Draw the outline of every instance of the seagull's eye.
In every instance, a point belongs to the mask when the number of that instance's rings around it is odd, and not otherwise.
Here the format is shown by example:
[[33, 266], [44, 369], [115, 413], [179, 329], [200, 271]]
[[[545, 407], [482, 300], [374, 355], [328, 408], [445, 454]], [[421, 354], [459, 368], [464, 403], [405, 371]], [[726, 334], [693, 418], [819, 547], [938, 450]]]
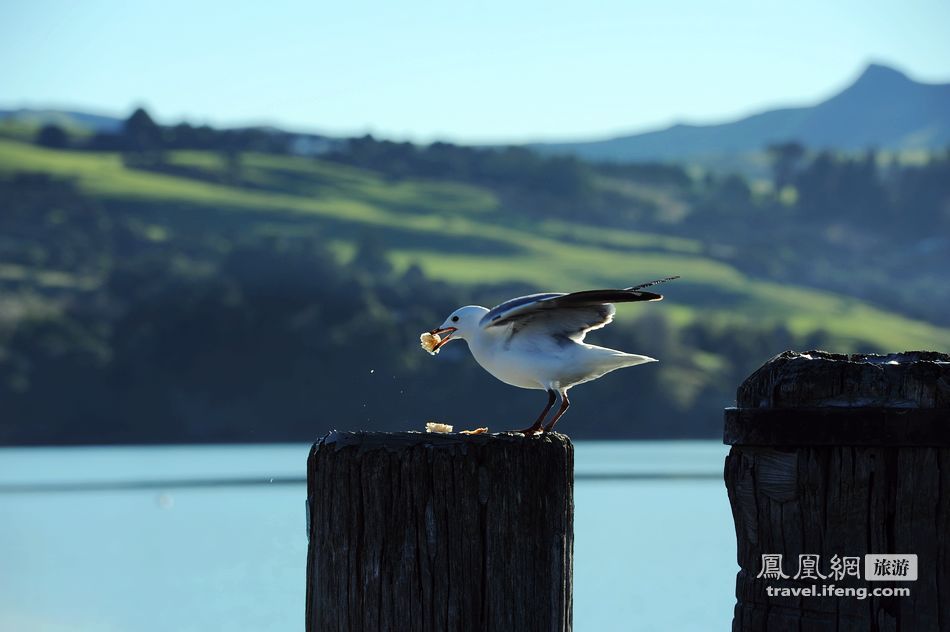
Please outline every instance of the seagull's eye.
[[451, 318], [452, 322], [457, 322], [459, 321], [459, 317], [458, 316], [454, 316]]

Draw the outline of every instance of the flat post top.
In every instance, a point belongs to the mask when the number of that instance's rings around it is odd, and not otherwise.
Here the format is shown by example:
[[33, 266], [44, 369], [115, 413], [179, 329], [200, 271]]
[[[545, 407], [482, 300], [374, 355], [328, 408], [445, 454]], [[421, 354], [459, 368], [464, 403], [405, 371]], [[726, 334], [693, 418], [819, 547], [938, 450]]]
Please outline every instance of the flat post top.
[[499, 433], [464, 434], [456, 432], [445, 433], [410, 431], [396, 432], [350, 431], [333, 430], [316, 442], [311, 450], [315, 451], [329, 449], [339, 450], [348, 447], [356, 447], [362, 450], [381, 450], [397, 451], [417, 446], [423, 446], [436, 449], [450, 449], [469, 446], [485, 447], [494, 446], [514, 446], [537, 447], [544, 445], [568, 446], [572, 443], [566, 435], [554, 432], [528, 437], [518, 433], [505, 432]]
[[746, 379], [737, 389], [737, 406], [725, 410], [724, 443], [731, 445], [795, 446], [821, 445], [950, 446], [950, 354], [922, 351], [887, 354], [834, 354], [822, 351], [787, 351], [774, 357]]

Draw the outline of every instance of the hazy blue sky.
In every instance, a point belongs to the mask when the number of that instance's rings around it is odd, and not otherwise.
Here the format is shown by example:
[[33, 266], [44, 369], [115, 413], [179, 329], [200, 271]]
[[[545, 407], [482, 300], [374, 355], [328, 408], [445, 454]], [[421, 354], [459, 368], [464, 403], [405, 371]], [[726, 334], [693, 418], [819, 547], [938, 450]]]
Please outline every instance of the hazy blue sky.
[[0, 106], [67, 106], [123, 115], [135, 104], [145, 104], [161, 121], [187, 120], [223, 124], [262, 122], [331, 133], [371, 132], [400, 139], [517, 140], [597, 136], [656, 127], [677, 121], [714, 122], [769, 106], [814, 102], [845, 86], [871, 59], [893, 64], [921, 81], [950, 81], [950, 2], [943, 0], [872, 2], [865, 0], [825, 0], [710, 2], [701, 0], [577, 2], [450, 2], [274, 1], [266, 2], [5, 0], [0, 5]]

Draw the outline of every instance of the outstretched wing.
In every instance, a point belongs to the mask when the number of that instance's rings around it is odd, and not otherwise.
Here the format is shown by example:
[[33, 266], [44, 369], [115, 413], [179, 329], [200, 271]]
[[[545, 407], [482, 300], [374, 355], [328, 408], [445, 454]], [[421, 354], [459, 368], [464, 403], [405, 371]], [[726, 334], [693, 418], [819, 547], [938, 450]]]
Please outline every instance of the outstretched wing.
[[581, 342], [589, 331], [604, 327], [612, 321], [616, 310], [613, 304], [603, 303], [594, 305], [541, 309], [526, 313], [506, 321], [503, 325], [510, 325], [509, 339], [523, 332], [539, 333], [563, 342], [570, 340]]
[[662, 300], [662, 295], [644, 291], [643, 288], [677, 278], [670, 277], [641, 285], [623, 289], [590, 290], [571, 293], [550, 293], [529, 295], [509, 300], [491, 309], [479, 323], [486, 328], [512, 324], [512, 336], [527, 328], [542, 328], [551, 335], [557, 337], [567, 337], [578, 341], [582, 340], [588, 331], [602, 327], [611, 322], [615, 312], [614, 303]]

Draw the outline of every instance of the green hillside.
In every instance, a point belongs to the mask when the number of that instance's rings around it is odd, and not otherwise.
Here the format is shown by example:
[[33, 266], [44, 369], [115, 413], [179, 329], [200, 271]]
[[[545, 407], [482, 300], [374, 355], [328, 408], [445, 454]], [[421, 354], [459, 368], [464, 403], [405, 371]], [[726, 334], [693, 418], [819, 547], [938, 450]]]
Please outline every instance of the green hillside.
[[[118, 154], [55, 151], [4, 139], [0, 143], [0, 175], [33, 171], [75, 180], [84, 192], [102, 199], [208, 210], [256, 214], [256, 230], [292, 231], [304, 226], [322, 227], [342, 259], [350, 255], [358, 235], [371, 229], [383, 237], [392, 262], [401, 269], [418, 262], [428, 276], [464, 285], [517, 280], [544, 289], [567, 291], [601, 285], [615, 287], [676, 273], [684, 277], [679, 286], [670, 286], [664, 312], [682, 324], [698, 319], [718, 323], [760, 325], [783, 323], [798, 335], [824, 330], [840, 350], [856, 350], [859, 341], [881, 349], [950, 348], [950, 330], [893, 314], [845, 296], [748, 278], [731, 265], [703, 256], [703, 245], [697, 241], [624, 230], [580, 226], [562, 221], [531, 222], [503, 211], [493, 192], [475, 186], [445, 181], [393, 180], [372, 172], [314, 159], [247, 153], [240, 156], [241, 187], [227, 185], [227, 160], [219, 153], [190, 151], [167, 153], [162, 173], [127, 168]], [[177, 228], [158, 216], [153, 231], [157, 238], [174, 240]], [[641, 308], [621, 309], [621, 318], [634, 317]], [[717, 301], [691, 299], [698, 294], [717, 296]]]

